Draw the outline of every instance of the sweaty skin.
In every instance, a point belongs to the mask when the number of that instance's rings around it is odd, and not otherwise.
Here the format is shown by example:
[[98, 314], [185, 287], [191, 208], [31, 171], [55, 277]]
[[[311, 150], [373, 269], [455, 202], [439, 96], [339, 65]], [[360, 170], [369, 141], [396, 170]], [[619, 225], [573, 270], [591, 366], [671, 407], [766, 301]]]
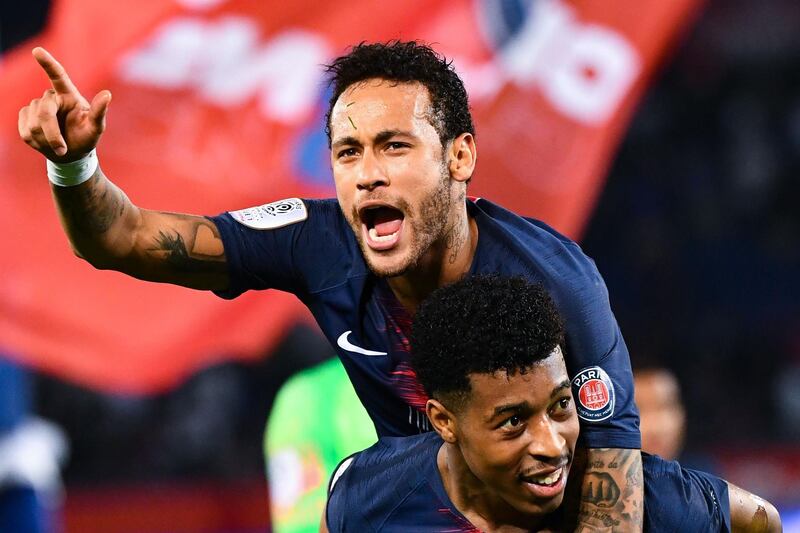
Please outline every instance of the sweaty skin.
[[[470, 268], [478, 240], [477, 225], [466, 213], [466, 185], [474, 171], [477, 154], [474, 136], [465, 132], [443, 146], [434, 125], [428, 92], [421, 84], [368, 80], [350, 86], [335, 105], [331, 115], [332, 148], [331, 157], [338, 202], [357, 238], [367, 263], [376, 275], [385, 277], [400, 302], [411, 312], [433, 289], [461, 278]], [[144, 280], [172, 283], [198, 289], [223, 290], [229, 286], [225, 254], [216, 224], [201, 216], [145, 210], [136, 206], [99, 170], [85, 183], [69, 188], [51, 187], [61, 222], [75, 253], [99, 269], [113, 269]], [[72, 83], [63, 67], [43, 48], [35, 48], [32, 54], [49, 78], [52, 88], [20, 110], [18, 128], [23, 141], [55, 163], [79, 160], [99, 143], [112, 94], [102, 90], [89, 103]], [[587, 450], [588, 459], [579, 512], [580, 527], [587, 531], [603, 530], [610, 524], [615, 531], [641, 531], [642, 515], [641, 460], [638, 450]], [[381, 206], [401, 219], [399, 230], [379, 242], [369, 237], [369, 208]], [[600, 480], [613, 484], [621, 495], [613, 501], [596, 498], [594, 488]]]
[[728, 483], [732, 533], [780, 533], [782, 529], [781, 520], [776, 508], [772, 504], [757, 496], [729, 482]]

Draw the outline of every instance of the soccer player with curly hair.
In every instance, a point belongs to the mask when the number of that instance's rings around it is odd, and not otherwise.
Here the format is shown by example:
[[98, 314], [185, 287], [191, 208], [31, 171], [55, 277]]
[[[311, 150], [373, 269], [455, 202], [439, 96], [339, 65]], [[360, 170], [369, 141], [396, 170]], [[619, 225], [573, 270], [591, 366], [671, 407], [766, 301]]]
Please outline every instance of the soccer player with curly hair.
[[[565, 361], [564, 329], [555, 305], [541, 285], [528, 282], [525, 278], [471, 277], [435, 291], [420, 307], [412, 326], [412, 365], [429, 398], [425, 407], [435, 432], [403, 438], [384, 437], [371, 447], [342, 461], [332, 478], [325, 524], [330, 532], [483, 531], [574, 531], [576, 481], [571, 477], [580, 427]], [[780, 517], [771, 504], [710, 474], [682, 468], [678, 463], [643, 454], [645, 531], [691, 533], [736, 532], [762, 533], [782, 531]], [[616, 491], [609, 480], [598, 479], [590, 494], [594, 499]], [[626, 466], [614, 460], [608, 468], [621, 470]]]
[[[32, 53], [50, 79], [51, 88], [20, 111], [18, 125], [21, 138], [48, 159], [48, 173], [61, 222], [76, 254], [99, 269], [114, 269], [141, 279], [209, 290], [230, 299], [248, 290], [272, 288], [293, 293], [308, 306], [329, 340], [335, 347], [379, 435], [404, 436], [432, 430], [424, 409], [428, 400], [409, 362], [409, 324], [420, 302], [435, 289], [471, 274], [517, 275], [543, 283], [555, 301], [566, 326], [567, 367], [574, 376], [575, 405], [582, 427], [579, 449], [589, 457], [581, 480], [588, 496], [581, 501], [582, 526], [629, 531], [641, 530], [642, 506], [640, 439], [628, 351], [611, 310], [606, 287], [592, 260], [573, 242], [541, 222], [512, 213], [486, 199], [469, 199], [466, 192], [477, 161], [476, 137], [464, 85], [450, 63], [428, 46], [416, 42], [393, 42], [382, 44], [361, 43], [329, 66], [333, 90], [326, 122], [337, 199], [311, 200], [292, 198], [210, 217], [161, 212], [137, 207], [102, 171], [95, 149], [105, 129], [111, 94], [103, 90], [90, 101], [83, 97], [62, 67], [47, 51], [37, 47]], [[598, 495], [590, 491], [600, 479], [614, 489]], [[523, 141], [507, 147], [509, 159], [525, 148]]]

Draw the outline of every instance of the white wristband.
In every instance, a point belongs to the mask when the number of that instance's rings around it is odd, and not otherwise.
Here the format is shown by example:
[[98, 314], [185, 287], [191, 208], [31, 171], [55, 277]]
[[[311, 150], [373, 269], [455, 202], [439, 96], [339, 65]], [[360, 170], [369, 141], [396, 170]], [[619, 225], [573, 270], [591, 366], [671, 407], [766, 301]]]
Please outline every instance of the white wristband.
[[96, 171], [98, 167], [98, 160], [95, 148], [81, 159], [68, 163], [57, 163], [47, 160], [47, 172], [49, 181], [55, 185], [63, 187], [69, 187], [78, 185], [88, 180]]

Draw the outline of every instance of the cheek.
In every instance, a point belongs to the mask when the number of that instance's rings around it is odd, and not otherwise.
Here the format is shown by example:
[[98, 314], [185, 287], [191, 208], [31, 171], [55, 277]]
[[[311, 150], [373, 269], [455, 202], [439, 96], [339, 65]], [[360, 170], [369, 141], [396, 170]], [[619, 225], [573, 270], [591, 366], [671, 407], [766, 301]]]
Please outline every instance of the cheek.
[[577, 416], [573, 416], [570, 420], [566, 425], [564, 432], [563, 430], [564, 437], [568, 444], [570, 451], [574, 451], [579, 434], [580, 430], [580, 426], [579, 421]]
[[420, 154], [411, 154], [407, 156], [393, 159], [388, 157], [387, 166], [387, 170], [391, 177], [397, 180], [401, 179], [405, 183], [409, 185], [415, 193], [424, 191], [436, 186], [441, 178], [441, 162], [429, 159]]
[[469, 448], [469, 456], [468, 461], [474, 473], [485, 481], [515, 478], [525, 454], [525, 447], [514, 441], [496, 441], [489, 438], [484, 438]]
[[353, 188], [348, 186], [348, 181], [347, 176], [345, 173], [334, 171], [334, 185], [336, 192], [337, 199], [345, 212], [349, 212], [349, 208], [353, 200]]

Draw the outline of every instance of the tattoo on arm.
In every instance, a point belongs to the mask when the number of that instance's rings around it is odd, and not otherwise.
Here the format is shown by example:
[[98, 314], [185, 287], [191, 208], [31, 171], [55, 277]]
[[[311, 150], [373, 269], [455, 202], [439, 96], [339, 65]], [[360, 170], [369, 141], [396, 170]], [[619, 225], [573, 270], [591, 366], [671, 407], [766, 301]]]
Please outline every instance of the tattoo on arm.
[[122, 191], [105, 178], [99, 168], [84, 187], [55, 188], [55, 194], [59, 201], [64, 218], [72, 229], [88, 236], [94, 236], [106, 233], [118, 219], [125, 214], [127, 199]]
[[[181, 233], [176, 230], [160, 230], [158, 236], [154, 240], [154, 246], [147, 251], [162, 257], [175, 271], [189, 273], [197, 272], [206, 273], [210, 271], [225, 272], [224, 254], [219, 233], [213, 224], [203, 219], [193, 219], [194, 221], [188, 232]], [[183, 236], [189, 239], [189, 248]]]
[[178, 284], [200, 289], [221, 289], [227, 285], [227, 269], [223, 242], [215, 224], [204, 217], [171, 213], [162, 213], [136, 208], [128, 199], [124, 192], [116, 186], [98, 169], [91, 179], [77, 187], [53, 187], [53, 193], [61, 214], [62, 222], [76, 254], [99, 268], [117, 270], [141, 279]]
[[643, 520], [643, 489], [640, 451], [636, 449], [588, 449], [589, 457], [582, 483], [579, 513], [579, 521], [577, 531], [609, 531], [618, 532], [641, 531]]
[[610, 475], [604, 472], [588, 472], [584, 482], [583, 501], [602, 508], [614, 507], [620, 499], [620, 490], [618, 486]]

